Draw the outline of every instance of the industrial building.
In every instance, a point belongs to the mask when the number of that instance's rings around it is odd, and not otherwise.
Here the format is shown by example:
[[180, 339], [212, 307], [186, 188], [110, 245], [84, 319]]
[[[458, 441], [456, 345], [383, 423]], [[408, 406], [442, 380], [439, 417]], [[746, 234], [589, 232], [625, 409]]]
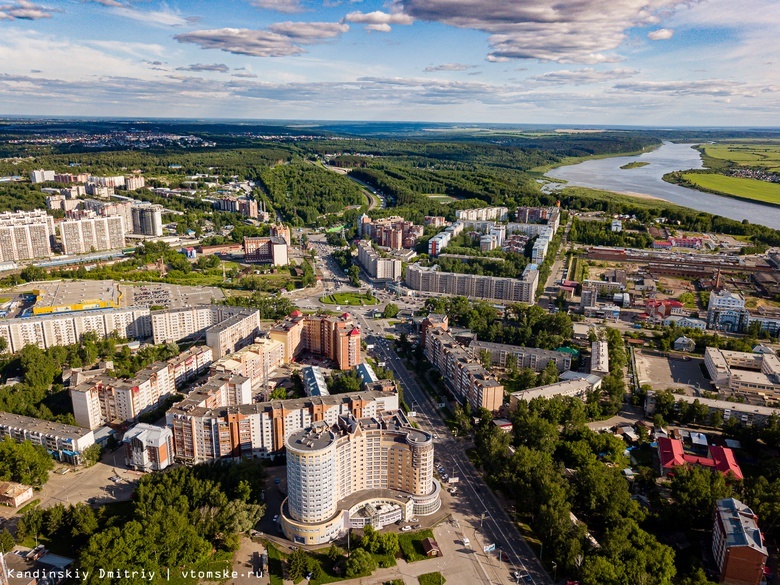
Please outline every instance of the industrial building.
[[66, 312], [84, 311], [96, 309], [119, 308], [121, 303], [121, 293], [118, 285], [115, 281], [109, 280], [92, 281], [94, 280], [76, 281], [68, 280], [42, 284], [33, 290], [36, 300], [32, 310], [33, 315], [56, 314]]
[[440, 507], [440, 485], [433, 479], [434, 449], [432, 436], [411, 426], [401, 411], [358, 417], [351, 414], [342, 415], [333, 423], [318, 421], [290, 435], [286, 441], [288, 497], [282, 505], [280, 523], [285, 536], [296, 543], [310, 545], [327, 543], [339, 537], [350, 528], [370, 525], [378, 529], [397, 521], [408, 520], [415, 516], [434, 514]]

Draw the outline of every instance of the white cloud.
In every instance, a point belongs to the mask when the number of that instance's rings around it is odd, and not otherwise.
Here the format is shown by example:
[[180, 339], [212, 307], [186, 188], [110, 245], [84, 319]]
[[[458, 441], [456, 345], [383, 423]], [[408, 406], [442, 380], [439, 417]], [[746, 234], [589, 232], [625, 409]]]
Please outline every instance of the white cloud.
[[0, 4], [0, 20], [34, 20], [52, 18], [52, 12], [59, 12], [59, 11], [46, 6], [35, 4], [27, 0], [19, 0], [11, 4]]
[[670, 29], [663, 28], [653, 31], [649, 32], [647, 36], [649, 40], [654, 40], [652, 41], [661, 40], [667, 40], [673, 37], [674, 31]]
[[230, 28], [194, 31], [177, 35], [173, 38], [180, 42], [196, 44], [205, 49], [217, 49], [236, 54], [260, 57], [278, 57], [298, 55], [305, 52], [301, 45], [320, 43], [339, 36], [349, 30], [349, 26], [341, 23], [315, 22], [303, 23], [284, 22], [274, 24], [265, 30], [238, 29]]
[[778, 88], [770, 85], [750, 84], [744, 82], [720, 79], [708, 79], [704, 80], [668, 81], [639, 81], [620, 83], [614, 86], [614, 91], [640, 94], [641, 93], [678, 96], [747, 97], [754, 97], [759, 94], [776, 93]]
[[[111, 7], [119, 7], [124, 6], [122, 3], [117, 0], [91, 0], [92, 2], [100, 4], [104, 6]], [[86, 1], [91, 1], [89, 0], [83, 0]]]
[[286, 13], [295, 13], [302, 12], [304, 9], [299, 0], [252, 0], [251, 3], [254, 7], [266, 10], [269, 10]]
[[614, 69], [601, 71], [591, 68], [586, 68], [578, 70], [562, 70], [550, 72], [540, 75], [528, 78], [533, 81], [550, 84], [583, 85], [593, 84], [627, 78], [636, 75], [639, 71], [632, 69]]
[[480, 30], [490, 34], [488, 39], [491, 49], [487, 57], [488, 61], [499, 62], [515, 59], [533, 59], [563, 63], [597, 63], [618, 62], [623, 58], [613, 52], [626, 40], [626, 31], [633, 27], [657, 24], [678, 6], [689, 4], [688, 0], [611, 0], [607, 8], [602, 0], [535, 0], [513, 1], [455, 0], [394, 0], [393, 7], [417, 20], [441, 22], [454, 27]]
[[401, 12], [389, 13], [378, 11], [367, 13], [356, 11], [347, 14], [342, 21], [347, 22], [351, 22], [357, 24], [366, 24], [366, 30], [382, 32], [391, 32], [391, 25], [413, 25], [414, 19], [410, 16]]
[[441, 65], [433, 66], [429, 66], [424, 69], [424, 72], [453, 71], [465, 71], [473, 68], [476, 66], [457, 63], [446, 63]]
[[225, 73], [229, 72], [229, 67], [224, 64], [204, 64], [198, 63], [190, 65], [187, 66], [179, 67], [175, 70], [181, 71], [204, 72], [214, 72]]
[[148, 11], [139, 10], [128, 6], [122, 5], [111, 4], [113, 13], [119, 16], [141, 22], [147, 24], [170, 27], [179, 27], [191, 24], [198, 19], [194, 17], [184, 17], [178, 11], [174, 11], [166, 7], [162, 10]]

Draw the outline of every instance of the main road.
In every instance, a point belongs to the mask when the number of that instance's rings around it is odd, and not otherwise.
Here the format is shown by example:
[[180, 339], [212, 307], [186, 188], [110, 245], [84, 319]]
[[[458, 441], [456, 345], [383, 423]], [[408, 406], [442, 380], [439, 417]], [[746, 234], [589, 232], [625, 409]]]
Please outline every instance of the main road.
[[433, 435], [437, 456], [450, 476], [459, 478], [458, 487], [461, 501], [474, 512], [474, 525], [478, 521], [476, 551], [479, 556], [485, 546], [494, 545], [508, 555], [508, 562], [505, 568], [499, 556], [488, 568], [493, 571], [499, 582], [506, 582], [508, 575], [511, 580], [514, 569], [525, 576], [524, 582], [535, 584], [547, 584], [551, 582], [541, 563], [525, 541], [497, 498], [488, 487], [469, 459], [462, 444], [452, 436], [441, 417], [437, 406], [421, 388], [414, 374], [410, 372], [391, 346], [391, 342], [383, 337], [381, 329], [373, 319], [366, 319], [364, 312], [355, 309], [354, 314], [362, 321], [364, 337], [369, 344], [373, 343], [375, 355], [385, 362], [394, 373], [404, 392], [405, 403], [413, 406], [416, 413], [415, 420], [420, 427]]

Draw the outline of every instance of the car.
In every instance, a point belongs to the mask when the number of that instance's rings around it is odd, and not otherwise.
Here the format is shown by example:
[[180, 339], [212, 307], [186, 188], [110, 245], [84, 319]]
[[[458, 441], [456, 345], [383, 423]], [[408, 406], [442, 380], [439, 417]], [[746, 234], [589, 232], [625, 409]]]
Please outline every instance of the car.
[[413, 523], [419, 522], [419, 519], [417, 518], [413, 518], [409, 521]]
[[407, 532], [412, 530], [412, 527], [408, 525], [406, 525], [401, 528], [402, 533], [403, 532]]
[[279, 515], [274, 515], [273, 519], [273, 523], [278, 523], [279, 519]]

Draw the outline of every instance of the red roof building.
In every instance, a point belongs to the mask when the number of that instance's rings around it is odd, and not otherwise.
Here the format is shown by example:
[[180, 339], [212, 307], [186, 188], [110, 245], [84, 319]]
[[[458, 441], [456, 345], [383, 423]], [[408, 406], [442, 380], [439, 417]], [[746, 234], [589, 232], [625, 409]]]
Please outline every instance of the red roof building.
[[709, 458], [685, 453], [682, 441], [661, 437], [657, 441], [659, 465], [659, 472], [663, 477], [673, 472], [675, 467], [690, 465], [699, 465], [716, 470], [725, 475], [731, 474], [734, 479], [742, 480], [744, 477], [731, 449], [717, 446], [709, 446]]

